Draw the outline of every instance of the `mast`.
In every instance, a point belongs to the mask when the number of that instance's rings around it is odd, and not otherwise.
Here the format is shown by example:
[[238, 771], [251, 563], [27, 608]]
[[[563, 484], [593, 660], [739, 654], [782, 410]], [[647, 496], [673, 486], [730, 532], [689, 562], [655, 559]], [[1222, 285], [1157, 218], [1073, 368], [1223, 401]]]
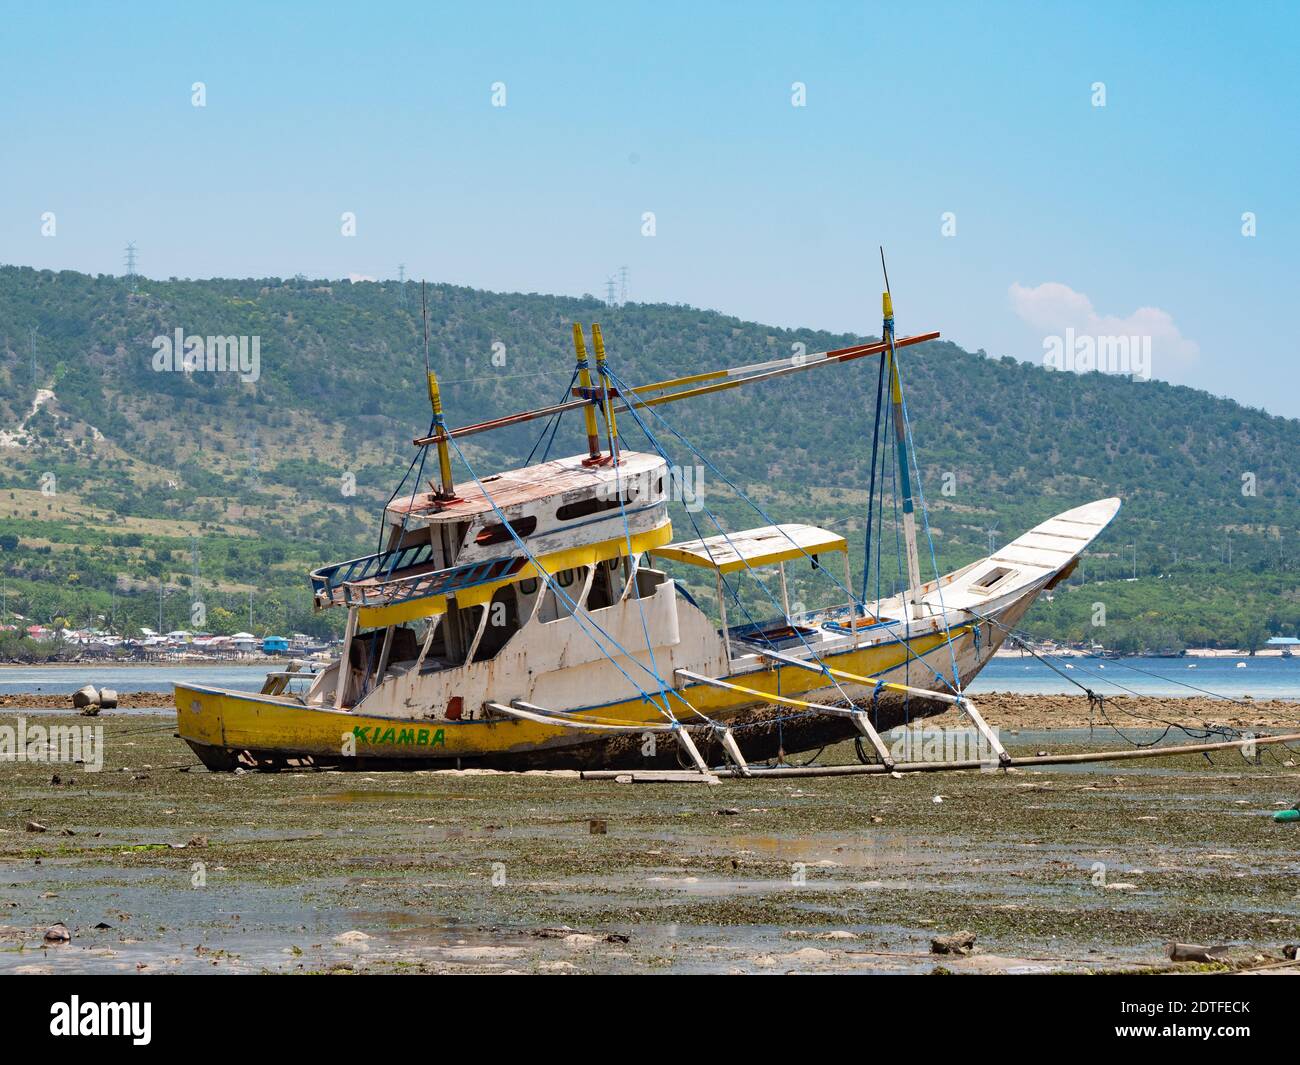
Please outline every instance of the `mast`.
[[[592, 386], [592, 382], [581, 323], [574, 322], [572, 327], [578, 377], [578, 382], [581, 388], [589, 390]], [[591, 402], [584, 407], [584, 419], [589, 453], [588, 462], [593, 464], [602, 459], [600, 441], [595, 409]]]
[[436, 498], [443, 500], [453, 500], [455, 495], [445, 422], [443, 415], [439, 386], [435, 373], [431, 370], [429, 354], [429, 327], [425, 284], [422, 280], [421, 287], [424, 350], [428, 393], [431, 406], [434, 429], [433, 440], [437, 450], [441, 486]]
[[[885, 355], [896, 444], [908, 577], [908, 587], [903, 600], [911, 603], [911, 615], [913, 619], [921, 617], [922, 609], [920, 595], [921, 580], [917, 545], [915, 516], [910, 474], [910, 461], [907, 443], [907, 431], [895, 344], [893, 307], [886, 269], [885, 274], [885, 290], [882, 294], [883, 323], [882, 328], [882, 341], [888, 346]], [[884, 256], [882, 247], [881, 256], [884, 271]]]
[[603, 337], [599, 324], [593, 323], [591, 328], [597, 368], [604, 399], [604, 409], [607, 425], [608, 441], [611, 461], [614, 466], [619, 466], [619, 451], [617, 423], [611, 393], [611, 384], [608, 372]]

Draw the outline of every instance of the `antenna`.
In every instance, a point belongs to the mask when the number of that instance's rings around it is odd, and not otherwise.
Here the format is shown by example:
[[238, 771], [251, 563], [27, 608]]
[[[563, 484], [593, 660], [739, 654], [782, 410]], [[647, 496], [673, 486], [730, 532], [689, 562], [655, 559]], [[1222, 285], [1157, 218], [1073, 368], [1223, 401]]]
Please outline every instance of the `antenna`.
[[890, 288], [885, 258], [885, 254], [883, 248], [883, 244], [880, 247], [880, 253], [882, 269], [885, 284], [886, 292], [890, 294]]
[[422, 279], [421, 286], [421, 308], [423, 327], [424, 359], [426, 375], [430, 375], [429, 328], [426, 289], [426, 282]]

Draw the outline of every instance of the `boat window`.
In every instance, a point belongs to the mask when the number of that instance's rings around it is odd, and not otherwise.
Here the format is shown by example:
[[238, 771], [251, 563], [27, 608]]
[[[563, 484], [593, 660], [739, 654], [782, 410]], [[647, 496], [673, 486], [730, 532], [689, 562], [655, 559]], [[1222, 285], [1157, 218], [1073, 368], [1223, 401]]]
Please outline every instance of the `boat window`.
[[612, 571], [620, 560], [616, 557], [596, 566], [590, 590], [587, 597], [587, 609], [594, 611], [613, 605], [617, 600], [621, 588], [616, 582]]
[[586, 572], [586, 567], [562, 571], [555, 576], [555, 586], [547, 588], [541, 605], [538, 610], [538, 620], [543, 623], [555, 621], [573, 616], [575, 609], [573, 604], [582, 607], [582, 595]]
[[[485, 526], [475, 537], [475, 544], [485, 546], [514, 541], [510, 530], [504, 523], [493, 523]], [[536, 530], [538, 520], [534, 515], [511, 520], [510, 524], [516, 536], [520, 539], [526, 538]]]
[[495, 657], [519, 628], [519, 618], [518, 601], [514, 589], [508, 586], [499, 589], [495, 592], [489, 605], [485, 628], [472, 660], [479, 662], [489, 660]]
[[972, 587], [981, 590], [986, 590], [990, 589], [1010, 575], [1013, 571], [1004, 567], [997, 567], [973, 583]]
[[576, 502], [562, 505], [556, 510], [556, 518], [561, 521], [568, 521], [588, 516], [597, 513], [620, 508], [633, 502], [629, 496], [601, 499], [593, 496]]

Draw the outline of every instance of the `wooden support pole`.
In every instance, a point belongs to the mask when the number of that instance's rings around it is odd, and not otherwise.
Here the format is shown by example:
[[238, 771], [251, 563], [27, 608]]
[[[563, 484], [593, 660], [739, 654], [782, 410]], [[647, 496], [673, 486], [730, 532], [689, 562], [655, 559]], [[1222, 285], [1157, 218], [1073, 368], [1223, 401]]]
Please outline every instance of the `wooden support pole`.
[[674, 730], [679, 743], [687, 752], [701, 774], [710, 775], [710, 770], [685, 727], [679, 727]]
[[[1287, 734], [1221, 742], [1063, 755], [1012, 757], [1003, 768], [1021, 768], [1051, 765], [1080, 764], [1205, 753], [1210, 751], [1247, 748], [1300, 741], [1300, 733]], [[891, 769], [879, 764], [857, 764], [834, 766], [777, 767], [773, 768], [750, 767], [749, 779], [797, 777], [822, 777], [860, 775], [880, 775], [892, 772], [933, 772], [988, 769], [987, 760], [965, 760], [948, 762], [898, 762]], [[580, 773], [583, 780], [610, 779], [621, 774], [615, 770], [587, 770]], [[737, 776], [732, 769], [717, 770], [718, 776]]]
[[997, 756], [1000, 764], [1005, 765], [1009, 764], [1011, 760], [1010, 756], [1001, 745], [996, 734], [992, 731], [977, 710], [973, 702], [967, 698], [963, 698], [957, 705], [970, 718], [981, 735]]
[[358, 607], [349, 607], [348, 618], [345, 628], [344, 640], [338, 664], [336, 675], [336, 686], [334, 696], [334, 709], [342, 709], [345, 696], [351, 677], [350, 655], [352, 643], [357, 629], [358, 621]]
[[720, 735], [722, 747], [740, 772], [742, 776], [749, 776], [750, 772], [748, 764], [741, 753], [731, 728], [722, 728]]

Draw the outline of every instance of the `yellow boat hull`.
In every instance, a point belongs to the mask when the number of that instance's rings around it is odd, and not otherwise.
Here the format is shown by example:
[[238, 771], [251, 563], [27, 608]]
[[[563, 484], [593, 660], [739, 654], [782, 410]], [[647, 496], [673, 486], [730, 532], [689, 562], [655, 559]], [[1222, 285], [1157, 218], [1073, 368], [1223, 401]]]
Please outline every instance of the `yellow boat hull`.
[[[659, 755], [647, 757], [641, 732], [607, 734], [526, 720], [398, 720], [320, 706], [306, 706], [291, 698], [192, 685], [175, 686], [179, 733], [211, 769], [234, 769], [240, 764], [270, 768], [302, 763], [362, 769], [427, 767], [432, 765], [513, 768], [667, 764], [677, 761], [676, 744], [659, 734]], [[954, 655], [963, 678], [971, 677], [993, 651], [996, 640], [978, 648], [969, 627], [952, 631], [951, 649], [942, 633], [913, 638], [909, 650], [897, 642], [825, 656], [824, 663], [840, 671], [932, 688], [938, 685], [931, 669], [950, 674]], [[776, 709], [750, 694], [691, 684], [677, 689], [687, 702], [709, 718], [732, 725], [770, 723], [772, 755], [779, 749], [789, 753], [854, 736], [853, 726], [844, 717]], [[803, 668], [775, 667], [731, 678], [753, 691], [786, 696], [839, 695], [822, 677]], [[869, 700], [880, 728], [890, 727], [900, 719], [943, 710], [945, 705], [885, 692], [844, 685], [851, 695]], [[592, 721], [661, 726], [667, 721], [660, 708], [646, 701], [626, 701], [578, 709], [573, 716], [589, 715]], [[767, 758], [749, 734], [744, 740], [747, 757]], [[671, 702], [674, 713], [687, 726], [693, 719], [677, 699]]]

